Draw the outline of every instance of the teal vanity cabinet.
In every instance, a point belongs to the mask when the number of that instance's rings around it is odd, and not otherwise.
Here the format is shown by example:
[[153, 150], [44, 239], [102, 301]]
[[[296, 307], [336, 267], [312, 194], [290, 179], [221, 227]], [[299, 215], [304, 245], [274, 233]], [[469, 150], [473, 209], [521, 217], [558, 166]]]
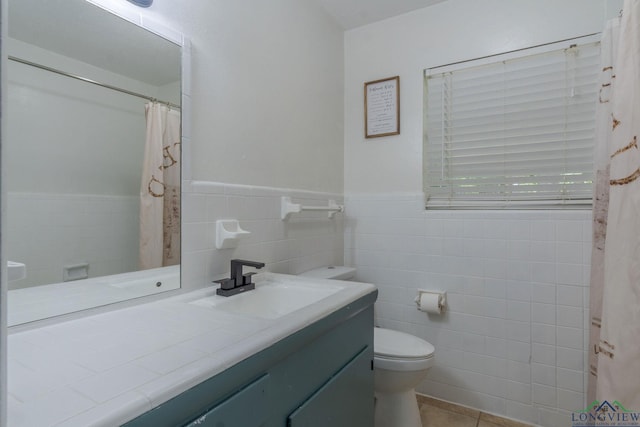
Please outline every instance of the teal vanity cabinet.
[[373, 427], [373, 306], [377, 291], [367, 295], [212, 377], [124, 425], [128, 427], [162, 427], [166, 426], [215, 427]]

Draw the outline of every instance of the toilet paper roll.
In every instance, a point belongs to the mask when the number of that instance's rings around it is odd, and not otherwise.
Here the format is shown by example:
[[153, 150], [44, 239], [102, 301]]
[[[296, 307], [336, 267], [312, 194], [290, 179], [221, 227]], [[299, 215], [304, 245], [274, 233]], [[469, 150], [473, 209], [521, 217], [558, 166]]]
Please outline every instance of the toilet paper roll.
[[426, 312], [432, 314], [441, 314], [445, 307], [446, 301], [446, 295], [441, 293], [422, 292], [419, 296], [418, 305], [418, 310]]

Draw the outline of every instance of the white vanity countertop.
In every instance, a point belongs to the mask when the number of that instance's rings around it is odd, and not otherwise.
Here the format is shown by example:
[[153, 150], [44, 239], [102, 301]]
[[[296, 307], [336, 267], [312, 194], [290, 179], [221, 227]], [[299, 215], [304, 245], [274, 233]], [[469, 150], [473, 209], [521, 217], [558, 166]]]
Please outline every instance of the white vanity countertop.
[[279, 281], [336, 284], [345, 284], [345, 289], [312, 305], [275, 320], [267, 320], [194, 305], [187, 302], [215, 294], [215, 287], [200, 290], [141, 305], [93, 315], [61, 323], [9, 334], [8, 341], [9, 378], [8, 397], [8, 426], [16, 427], [76, 426], [80, 427], [97, 426], [114, 427], [130, 420], [263, 349], [375, 290], [373, 285], [355, 282], [340, 282], [269, 273], [254, 276], [260, 283], [261, 277]]

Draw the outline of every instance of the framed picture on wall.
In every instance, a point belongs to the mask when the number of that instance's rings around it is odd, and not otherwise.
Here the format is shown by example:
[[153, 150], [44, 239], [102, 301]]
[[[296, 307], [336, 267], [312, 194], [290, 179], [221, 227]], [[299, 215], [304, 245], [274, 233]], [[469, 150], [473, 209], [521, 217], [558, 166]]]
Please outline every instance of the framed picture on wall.
[[371, 138], [398, 135], [400, 131], [399, 80], [399, 76], [387, 78], [364, 83], [365, 133], [365, 138]]

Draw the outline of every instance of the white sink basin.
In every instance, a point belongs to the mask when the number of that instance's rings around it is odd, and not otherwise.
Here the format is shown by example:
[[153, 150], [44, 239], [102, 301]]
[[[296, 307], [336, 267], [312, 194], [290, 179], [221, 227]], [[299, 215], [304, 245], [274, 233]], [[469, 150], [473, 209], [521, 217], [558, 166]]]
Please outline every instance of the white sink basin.
[[344, 286], [338, 284], [310, 283], [303, 281], [266, 281], [262, 282], [258, 281], [254, 290], [228, 297], [214, 295], [191, 301], [190, 304], [206, 307], [210, 307], [229, 312], [238, 313], [266, 319], [276, 319], [320, 301], [343, 290]]

